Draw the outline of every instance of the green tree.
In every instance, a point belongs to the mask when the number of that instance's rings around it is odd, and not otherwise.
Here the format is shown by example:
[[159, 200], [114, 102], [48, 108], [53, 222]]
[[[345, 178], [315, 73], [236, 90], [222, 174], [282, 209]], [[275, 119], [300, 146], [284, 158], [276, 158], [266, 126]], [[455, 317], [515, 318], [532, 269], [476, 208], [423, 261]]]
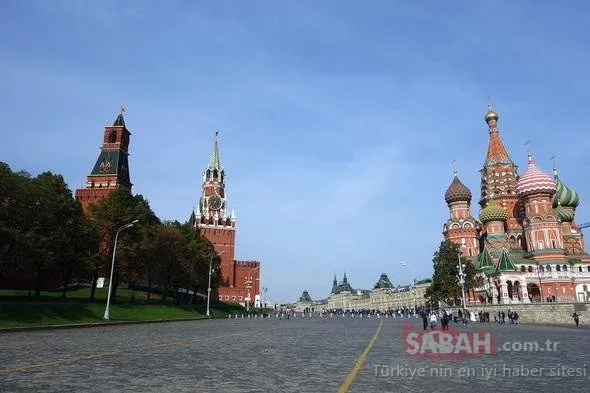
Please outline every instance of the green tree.
[[25, 233], [31, 230], [32, 220], [29, 214], [33, 211], [34, 203], [34, 199], [32, 193], [32, 182], [29, 174], [24, 172], [14, 173], [6, 163], [0, 162], [0, 280], [5, 274], [16, 272], [23, 269], [24, 265], [22, 261], [28, 249], [25, 243], [26, 238]]
[[151, 228], [160, 224], [159, 220], [151, 209], [147, 200], [140, 195], [133, 195], [125, 189], [117, 189], [109, 194], [108, 197], [89, 207], [89, 216], [96, 226], [101, 237], [100, 250], [101, 258], [92, 273], [92, 283], [91, 298], [94, 298], [97, 278], [101, 275], [108, 276], [110, 272], [110, 265], [116, 233], [119, 228], [138, 219], [139, 224], [121, 233], [118, 239], [116, 261], [113, 277], [113, 286], [111, 295], [114, 300], [119, 281], [124, 280], [132, 285], [139, 280], [145, 278], [145, 273], [141, 260], [142, 254], [141, 247], [143, 239], [150, 234]]
[[434, 304], [441, 300], [449, 303], [461, 298], [461, 287], [458, 281], [458, 268], [459, 258], [461, 263], [465, 265], [464, 273], [466, 274], [465, 283], [465, 291], [476, 288], [482, 284], [481, 278], [478, 274], [477, 268], [463, 256], [459, 257], [460, 254], [460, 247], [456, 244], [450, 241], [446, 241], [441, 243], [440, 247], [434, 254], [433, 262], [434, 272], [431, 286], [427, 290], [425, 296], [429, 303]]

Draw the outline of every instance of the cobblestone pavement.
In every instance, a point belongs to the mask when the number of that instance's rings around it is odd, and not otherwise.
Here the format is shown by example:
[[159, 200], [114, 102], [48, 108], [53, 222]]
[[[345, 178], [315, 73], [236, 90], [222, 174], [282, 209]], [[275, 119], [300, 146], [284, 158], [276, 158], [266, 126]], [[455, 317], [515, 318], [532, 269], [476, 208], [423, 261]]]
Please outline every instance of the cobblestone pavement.
[[[447, 360], [415, 359], [406, 354], [402, 334], [404, 321], [418, 327], [420, 320], [378, 319], [299, 317], [288, 320], [268, 319], [236, 319], [166, 323], [0, 334], [0, 392], [311, 392], [337, 392], [352, 371], [354, 377], [348, 392], [461, 392], [491, 390], [499, 392], [516, 391], [555, 392], [565, 390], [569, 392], [588, 392], [590, 384], [588, 328], [525, 325], [501, 326], [490, 324], [476, 324], [456, 329], [473, 332], [483, 328], [489, 330], [495, 339], [494, 346], [506, 342], [537, 341], [542, 344], [548, 339], [559, 342], [556, 352], [503, 352], [478, 358]], [[355, 368], [356, 361], [370, 343], [381, 324], [381, 329], [363, 364]], [[525, 373], [533, 367], [544, 367], [543, 376], [514, 376], [514, 372]], [[556, 376], [571, 368], [580, 368], [578, 376]]]

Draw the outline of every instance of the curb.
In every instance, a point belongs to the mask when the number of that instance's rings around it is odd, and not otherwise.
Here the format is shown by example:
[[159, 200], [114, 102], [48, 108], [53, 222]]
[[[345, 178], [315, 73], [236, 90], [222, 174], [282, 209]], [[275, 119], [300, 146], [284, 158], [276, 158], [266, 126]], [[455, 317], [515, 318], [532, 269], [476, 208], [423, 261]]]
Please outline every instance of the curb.
[[11, 333], [32, 331], [55, 330], [71, 329], [86, 328], [103, 327], [127, 325], [147, 324], [154, 323], [180, 322], [187, 321], [207, 320], [212, 319], [228, 319], [227, 316], [223, 317], [209, 317], [211, 318], [206, 317], [201, 317], [177, 319], [166, 319], [152, 320], [130, 321], [104, 322], [77, 324], [56, 325], [38, 326], [22, 327], [0, 328], [0, 334], [6, 334]]

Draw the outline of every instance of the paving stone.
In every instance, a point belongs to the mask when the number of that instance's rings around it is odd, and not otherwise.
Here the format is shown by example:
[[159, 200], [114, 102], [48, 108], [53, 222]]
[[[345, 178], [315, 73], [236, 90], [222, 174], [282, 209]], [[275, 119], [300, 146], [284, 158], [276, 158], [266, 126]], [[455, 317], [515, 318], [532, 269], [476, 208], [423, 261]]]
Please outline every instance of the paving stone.
[[[382, 319], [314, 318], [274, 319], [235, 319], [182, 322], [0, 334], [0, 391], [5, 392], [245, 392], [335, 392], [352, 369], [357, 359], [374, 335]], [[505, 391], [520, 389], [525, 391], [552, 392], [567, 388], [568, 392], [588, 392], [589, 372], [583, 377], [502, 377], [502, 366], [552, 367], [559, 364], [569, 367], [584, 367], [590, 347], [587, 339], [590, 329], [583, 328], [528, 325], [506, 326], [473, 324], [467, 327], [468, 332], [488, 327], [498, 344], [507, 341], [544, 341], [548, 338], [560, 342], [558, 352], [529, 353], [521, 352], [502, 352], [482, 358], [447, 360], [414, 359], [405, 353], [402, 334], [404, 319], [384, 319], [378, 338], [350, 388], [349, 392], [460, 392], [488, 390]], [[409, 367], [450, 367], [454, 373], [453, 377], [427, 376], [413, 379], [393, 372], [400, 364]], [[461, 367], [476, 370], [476, 376], [462, 377], [455, 375]], [[481, 374], [482, 363], [488, 370], [495, 369], [497, 374], [486, 381]], [[410, 318], [412, 325], [418, 326], [420, 321]]]

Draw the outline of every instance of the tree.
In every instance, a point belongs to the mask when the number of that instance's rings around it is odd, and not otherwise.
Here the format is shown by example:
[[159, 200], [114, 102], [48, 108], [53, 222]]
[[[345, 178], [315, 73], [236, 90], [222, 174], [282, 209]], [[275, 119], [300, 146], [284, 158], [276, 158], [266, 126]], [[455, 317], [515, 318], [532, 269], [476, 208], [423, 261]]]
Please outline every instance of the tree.
[[24, 233], [31, 229], [31, 225], [30, 212], [32, 211], [33, 201], [31, 190], [32, 186], [30, 175], [26, 172], [14, 173], [6, 163], [0, 162], [0, 279], [7, 273], [14, 272], [22, 268], [24, 264], [18, 262], [22, 262], [24, 255], [27, 250]]
[[160, 221], [151, 209], [147, 200], [140, 195], [133, 195], [127, 190], [121, 188], [109, 193], [108, 197], [89, 207], [89, 218], [94, 221], [101, 236], [100, 261], [92, 273], [92, 285], [91, 298], [94, 298], [96, 283], [99, 274], [109, 275], [110, 265], [116, 233], [121, 226], [139, 219], [139, 224], [125, 231], [124, 235], [119, 236], [117, 246], [116, 264], [113, 274], [113, 286], [111, 295], [114, 300], [118, 283], [122, 279], [132, 284], [138, 280], [144, 278], [144, 272], [141, 260], [141, 247], [142, 239], [149, 235], [151, 227], [159, 225]]
[[[456, 300], [461, 297], [461, 288], [458, 279], [458, 267], [460, 251], [460, 247], [456, 244], [450, 241], [443, 241], [433, 257], [434, 274], [431, 286], [427, 290], [425, 296], [429, 303], [434, 304], [441, 300], [448, 303]], [[482, 284], [481, 277], [478, 276], [478, 271], [476, 267], [464, 257], [460, 256], [461, 263], [465, 265], [464, 273], [466, 274], [465, 285], [465, 291], [476, 288]]]

